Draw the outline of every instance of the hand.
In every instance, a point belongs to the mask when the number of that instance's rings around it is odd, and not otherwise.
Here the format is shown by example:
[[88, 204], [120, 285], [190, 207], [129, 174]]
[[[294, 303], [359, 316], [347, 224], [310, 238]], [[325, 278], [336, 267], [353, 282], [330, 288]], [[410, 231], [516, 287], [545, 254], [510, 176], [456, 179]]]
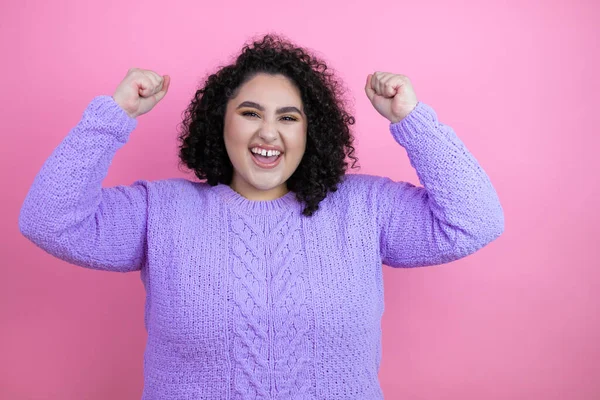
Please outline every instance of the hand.
[[373, 74], [369, 74], [367, 78], [365, 89], [367, 96], [377, 111], [393, 123], [397, 123], [406, 117], [416, 106], [418, 102], [416, 94], [408, 77], [402, 75], [383, 72], [376, 72]]
[[130, 117], [135, 118], [150, 111], [167, 93], [170, 83], [170, 75], [161, 76], [153, 71], [136, 68], [130, 68], [124, 79], [118, 86], [112, 97], [115, 101]]

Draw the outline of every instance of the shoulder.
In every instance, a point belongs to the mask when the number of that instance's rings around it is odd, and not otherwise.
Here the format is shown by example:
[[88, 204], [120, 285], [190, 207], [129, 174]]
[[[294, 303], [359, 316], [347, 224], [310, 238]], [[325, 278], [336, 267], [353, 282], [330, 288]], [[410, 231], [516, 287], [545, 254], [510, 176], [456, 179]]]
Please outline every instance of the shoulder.
[[351, 190], [358, 190], [373, 186], [379, 182], [388, 178], [381, 176], [365, 174], [346, 174], [342, 179], [341, 186], [342, 186]]
[[340, 195], [344, 197], [350, 197], [354, 199], [362, 198], [366, 199], [369, 198], [373, 199], [390, 190], [402, 190], [408, 187], [412, 187], [415, 186], [410, 183], [402, 181], [397, 182], [388, 177], [365, 174], [346, 174], [343, 178], [339, 186]]
[[376, 207], [377, 197], [377, 193], [381, 187], [389, 178], [374, 175], [362, 174], [347, 174], [342, 177], [340, 182], [337, 186], [337, 190], [328, 194], [325, 202], [328, 207], [341, 210], [342, 215], [347, 215], [371, 210]]
[[201, 200], [207, 196], [211, 186], [203, 182], [196, 182], [183, 178], [170, 178], [161, 180], [136, 180], [133, 185], [142, 185], [146, 187], [149, 200], [153, 202], [164, 203], [171, 203], [183, 200], [188, 200], [192, 199]]
[[346, 208], [348, 212], [366, 212], [370, 214], [384, 214], [400, 202], [403, 202], [406, 197], [420, 190], [414, 184], [404, 181], [395, 181], [388, 177], [382, 176], [363, 174], [346, 174], [338, 187], [338, 191], [332, 197], [331, 202]]

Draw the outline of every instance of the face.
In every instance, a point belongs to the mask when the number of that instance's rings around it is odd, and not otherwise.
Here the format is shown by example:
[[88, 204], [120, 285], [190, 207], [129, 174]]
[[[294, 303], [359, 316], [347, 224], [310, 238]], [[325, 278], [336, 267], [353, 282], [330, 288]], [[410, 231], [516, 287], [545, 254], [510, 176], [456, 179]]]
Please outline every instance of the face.
[[306, 145], [307, 125], [299, 90], [288, 78], [282, 75], [260, 74], [256, 75], [239, 88], [236, 96], [228, 101], [224, 123], [224, 139], [227, 152], [234, 169], [231, 187], [246, 198], [253, 200], [271, 200], [282, 196], [288, 192], [286, 182], [296, 169], [304, 154]]

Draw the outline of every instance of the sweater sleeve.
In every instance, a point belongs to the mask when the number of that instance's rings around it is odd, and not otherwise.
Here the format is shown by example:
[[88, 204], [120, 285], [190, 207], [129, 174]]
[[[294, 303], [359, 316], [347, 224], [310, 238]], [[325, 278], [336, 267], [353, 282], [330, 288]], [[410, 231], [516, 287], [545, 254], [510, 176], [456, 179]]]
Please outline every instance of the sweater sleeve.
[[407, 182], [395, 182], [388, 178], [383, 179], [377, 192], [378, 221], [380, 229], [380, 247], [383, 264], [394, 267], [415, 267], [442, 264], [462, 258], [475, 252], [501, 235], [504, 230], [504, 214], [496, 192], [487, 175], [471, 153], [456, 135], [452, 128], [439, 122], [435, 111], [425, 103], [419, 102], [414, 110], [401, 121], [389, 126], [393, 137], [407, 152], [410, 162], [423, 186], [416, 186]]
[[22, 234], [36, 245], [51, 255], [73, 264], [94, 269], [125, 272], [140, 269], [145, 260], [148, 182], [136, 181], [131, 186], [101, 187], [102, 182], [117, 150], [124, 145], [137, 125], [137, 120], [131, 118], [109, 95], [101, 95], [94, 98], [86, 108], [80, 121], [54, 150], [34, 179], [22, 206], [19, 217], [19, 227]]

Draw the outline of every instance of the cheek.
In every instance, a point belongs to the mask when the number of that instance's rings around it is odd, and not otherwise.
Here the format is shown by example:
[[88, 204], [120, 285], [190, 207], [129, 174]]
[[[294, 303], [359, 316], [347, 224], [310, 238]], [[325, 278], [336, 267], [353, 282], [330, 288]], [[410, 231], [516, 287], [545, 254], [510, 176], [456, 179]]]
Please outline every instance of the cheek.
[[305, 150], [307, 137], [305, 131], [299, 130], [301, 131], [295, 132], [291, 135], [286, 143], [286, 148], [293, 151], [295, 155], [299, 156], [301, 158]]
[[240, 147], [241, 148], [247, 149], [248, 142], [253, 134], [247, 125], [242, 122], [234, 120], [226, 124], [224, 130], [224, 140], [230, 151], [240, 151]]

